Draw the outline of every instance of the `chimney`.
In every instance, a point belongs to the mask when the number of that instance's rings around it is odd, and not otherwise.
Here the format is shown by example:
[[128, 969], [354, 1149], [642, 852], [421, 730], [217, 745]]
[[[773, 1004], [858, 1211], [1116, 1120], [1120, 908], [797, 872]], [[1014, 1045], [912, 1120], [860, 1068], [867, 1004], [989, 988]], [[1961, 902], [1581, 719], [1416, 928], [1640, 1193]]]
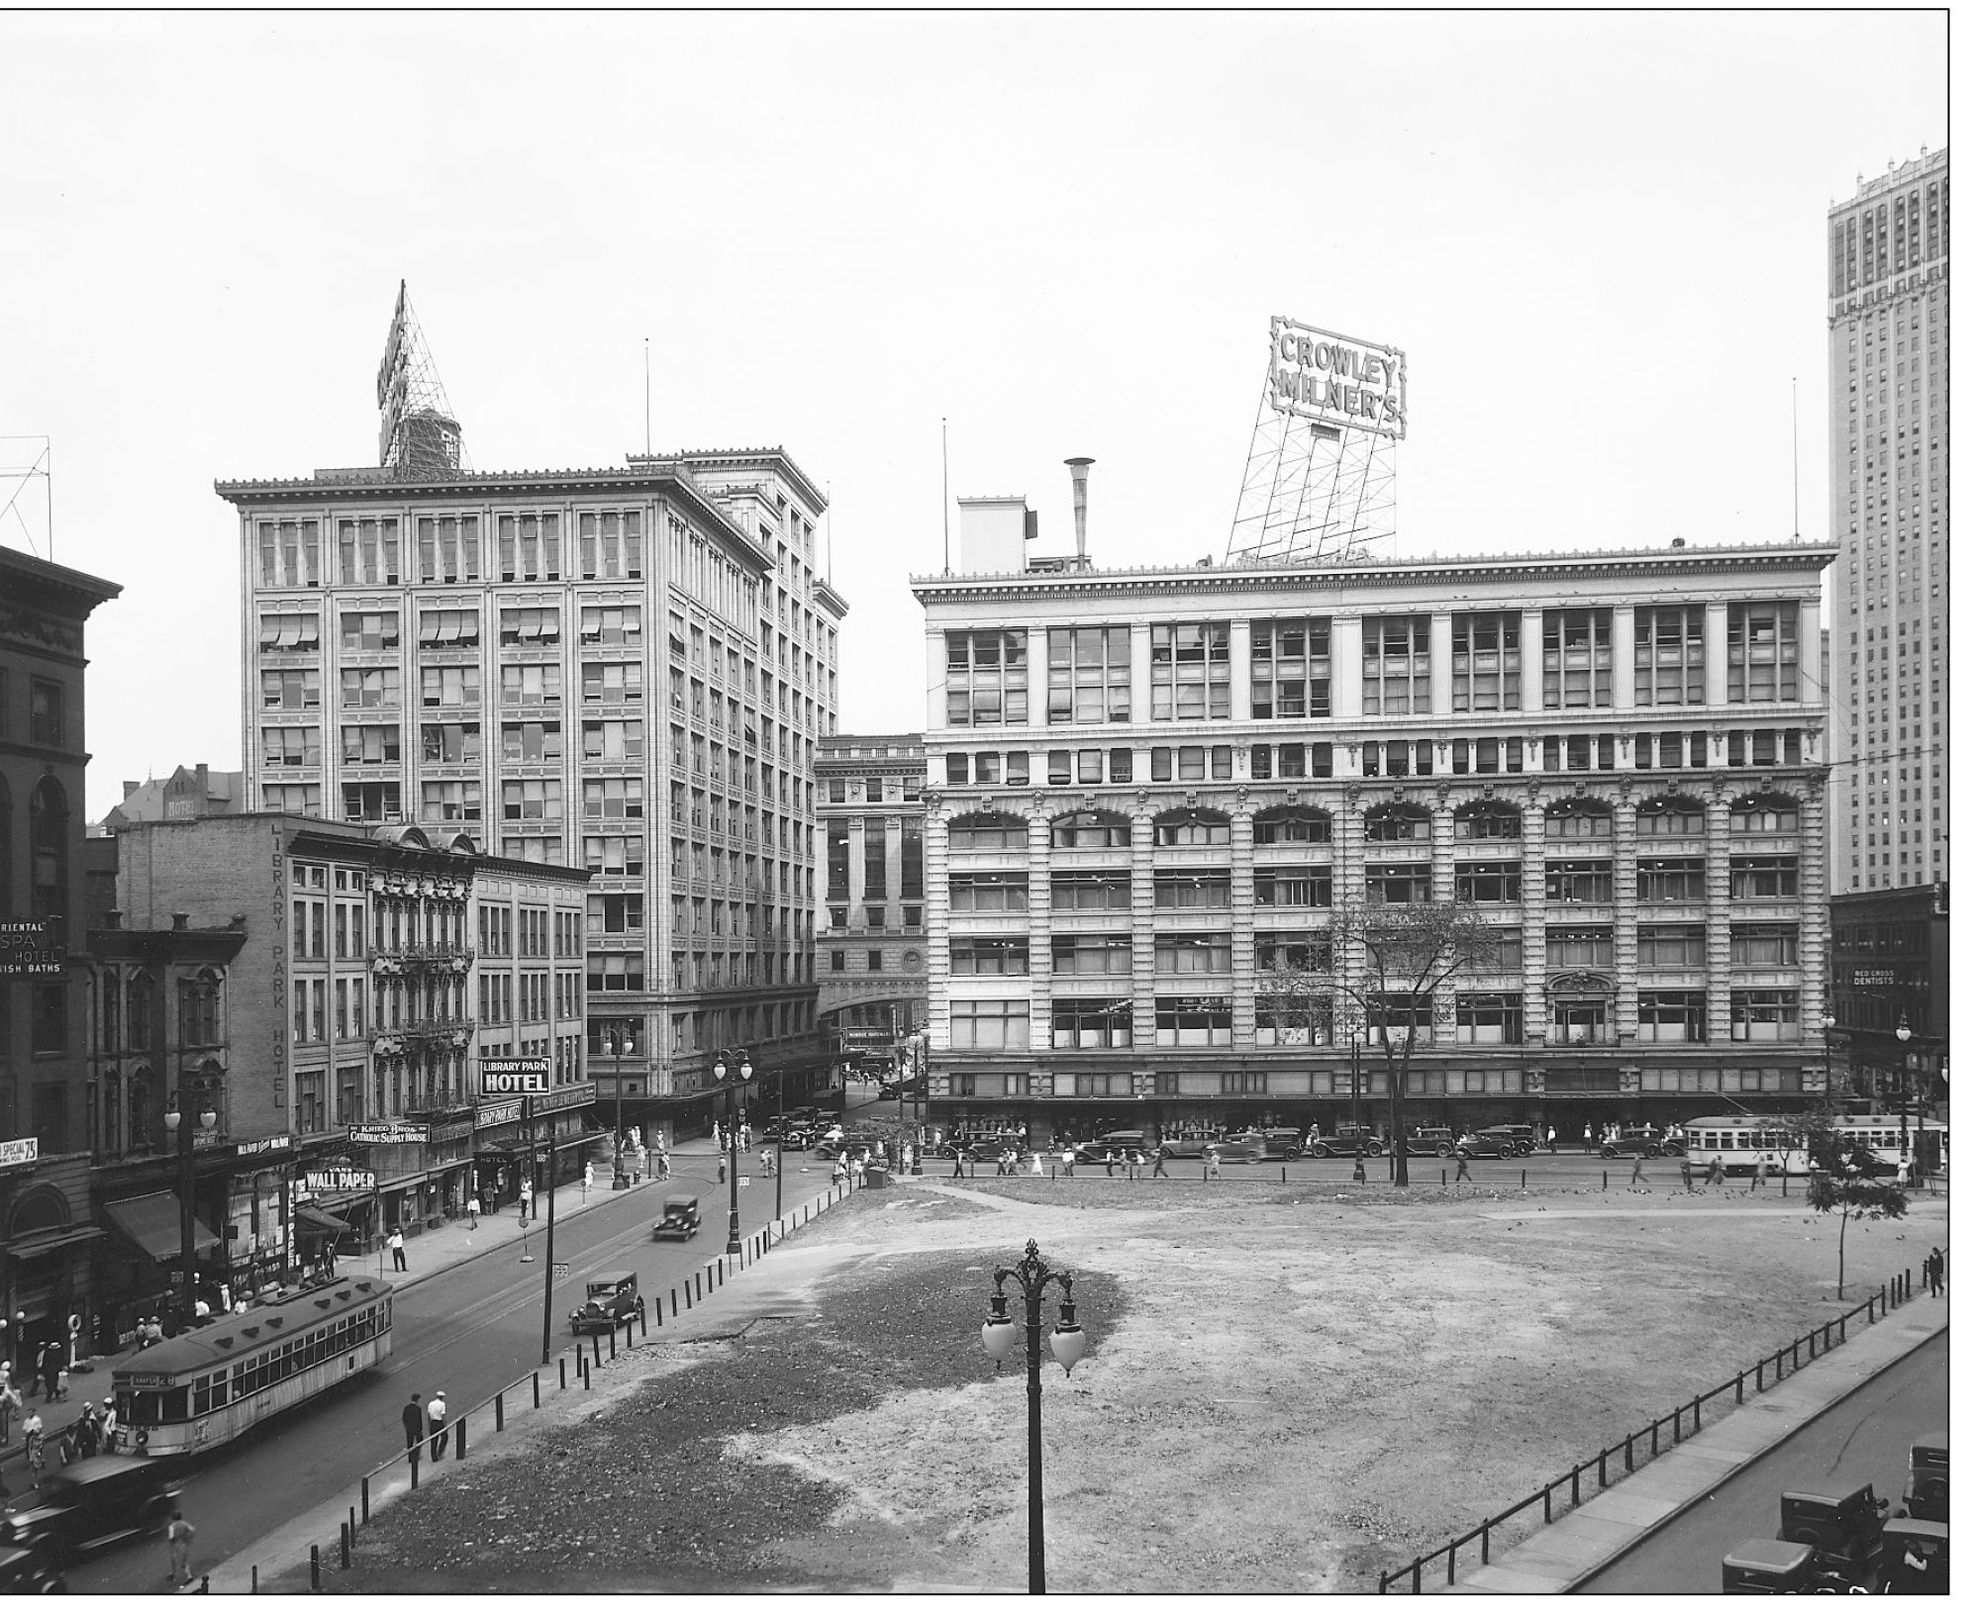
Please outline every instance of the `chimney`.
[[209, 768], [207, 763], [201, 762], [196, 765], [196, 781], [198, 794], [201, 800], [209, 796]]
[[126, 801], [140, 789], [141, 783], [125, 779], [123, 783], [123, 796]]
[[172, 915], [173, 931], [185, 931], [189, 929], [189, 914], [181, 912], [177, 912]]
[[100, 916], [102, 929], [112, 931], [121, 929], [122, 913], [120, 909], [111, 908], [103, 911]]
[[1078, 563], [1081, 568], [1085, 568], [1087, 555], [1086, 536], [1087, 486], [1088, 471], [1094, 459], [1086, 456], [1064, 460], [1071, 473], [1074, 522]]

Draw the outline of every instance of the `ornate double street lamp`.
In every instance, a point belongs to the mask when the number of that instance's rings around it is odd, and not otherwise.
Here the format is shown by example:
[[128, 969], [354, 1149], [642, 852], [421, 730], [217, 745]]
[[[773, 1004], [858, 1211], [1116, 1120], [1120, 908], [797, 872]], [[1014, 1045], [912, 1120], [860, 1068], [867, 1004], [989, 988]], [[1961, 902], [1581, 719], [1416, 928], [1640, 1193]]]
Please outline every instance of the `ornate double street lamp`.
[[1046, 1593], [1045, 1580], [1041, 1417], [1040, 1348], [1042, 1295], [1049, 1282], [1060, 1288], [1059, 1319], [1051, 1338], [1051, 1350], [1068, 1375], [1085, 1352], [1087, 1336], [1077, 1323], [1071, 1275], [1052, 1271], [1038, 1256], [1036, 1240], [1028, 1240], [1024, 1259], [1012, 1269], [996, 1268], [990, 1315], [981, 1330], [985, 1351], [1001, 1366], [1016, 1344], [1018, 1330], [1007, 1312], [1006, 1280], [1015, 1279], [1022, 1289], [1025, 1307], [1024, 1329], [1028, 1380], [1028, 1590], [1034, 1594]]
[[926, 1135], [927, 1083], [929, 1048], [929, 1033], [926, 1026], [915, 1031], [908, 1040], [913, 1052], [913, 1074], [916, 1086], [916, 1119], [915, 1142], [912, 1156], [911, 1175], [922, 1175], [922, 1156]]
[[619, 1022], [609, 1029], [609, 1038], [614, 1064], [615, 1119], [614, 1126], [614, 1170], [612, 1186], [615, 1190], [626, 1189], [630, 1184], [624, 1160], [623, 1078], [622, 1061], [629, 1033], [626, 1023]]
[[745, 1050], [739, 1050], [735, 1066], [727, 1053], [719, 1052], [713, 1067], [714, 1078], [726, 1088], [726, 1109], [725, 1128], [728, 1157], [729, 1205], [730, 1203], [727, 1255], [741, 1255], [743, 1250], [738, 1198], [738, 1157], [739, 1153], [737, 1123], [738, 1095], [740, 1086], [749, 1082], [753, 1074], [753, 1067]]
[[200, 1109], [195, 1124], [185, 1119], [174, 1094], [172, 1106], [164, 1113], [164, 1125], [178, 1138], [182, 1276], [183, 1280], [180, 1303], [180, 1326], [188, 1330], [195, 1318], [196, 1295], [194, 1189], [194, 1138], [196, 1129], [213, 1130], [217, 1122], [217, 1112], [209, 1107]]
[[1899, 1149], [1903, 1159], [1911, 1159], [1907, 1142], [1907, 1095], [1910, 1063], [1913, 1056], [1906, 1052], [1906, 1047], [1913, 1035], [1907, 1016], [1903, 1011], [1893, 1034], [1901, 1047], [1899, 1074]]

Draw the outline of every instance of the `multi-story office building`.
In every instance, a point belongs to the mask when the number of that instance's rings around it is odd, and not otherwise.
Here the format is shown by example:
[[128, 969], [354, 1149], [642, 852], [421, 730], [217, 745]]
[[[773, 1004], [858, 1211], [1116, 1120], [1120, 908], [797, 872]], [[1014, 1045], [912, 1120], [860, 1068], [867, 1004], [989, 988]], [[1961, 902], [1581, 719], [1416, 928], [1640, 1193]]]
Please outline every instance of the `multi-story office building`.
[[120, 594], [120, 586], [9, 548], [0, 549], [0, 807], [0, 1308], [10, 1320], [0, 1358], [17, 1359], [28, 1344], [64, 1337], [68, 1304], [88, 1298], [90, 1222], [87, 1121], [88, 972], [83, 953], [87, 880], [81, 863], [85, 838], [85, 626], [94, 609]]
[[1944, 1110], [1948, 1098], [1949, 976], [1947, 887], [1943, 884], [1832, 896], [1830, 903], [1831, 955], [1827, 1031], [1832, 1039], [1832, 1066], [1845, 1072], [1839, 1091], [1876, 1113], [1927, 1102]]
[[715, 1112], [710, 1067], [717, 1050], [743, 1046], [766, 1076], [824, 1074], [826, 1051], [816, 1020], [813, 756], [836, 719], [838, 626], [846, 606], [812, 567], [823, 495], [781, 450], [633, 458], [625, 469], [516, 474], [454, 472], [408, 481], [383, 468], [323, 471], [310, 480], [221, 484], [219, 492], [239, 509], [244, 567], [245, 766], [251, 805], [329, 818], [482, 832], [504, 857], [588, 867], [588, 1044], [595, 1070], [639, 1089], [638, 1120], [704, 1125]]
[[[199, 1060], [195, 1097], [216, 1114], [211, 1175], [225, 1177], [224, 1147], [283, 1139], [295, 1173], [360, 1170], [366, 1184], [319, 1189], [311, 1202], [349, 1222], [357, 1242], [395, 1224], [409, 1231], [461, 1212], [474, 1189], [500, 1202], [518, 1193], [513, 1154], [522, 1147], [519, 1107], [478, 1103], [476, 1062], [482, 1057], [550, 1058], [566, 1116], [556, 1115], [556, 1141], [577, 1145], [584, 1135], [580, 1107], [594, 1100], [581, 1056], [588, 870], [483, 855], [469, 833], [253, 814], [129, 826], [118, 834], [117, 897], [126, 922], [145, 930], [186, 920], [192, 927], [238, 928], [247, 938], [227, 972], [225, 1020], [233, 1070]], [[122, 1185], [116, 1161], [137, 1162], [165, 1147], [155, 1066], [134, 1065], [101, 1105], [102, 1185], [111, 1194]], [[135, 1022], [150, 975], [105, 965], [99, 1017], [112, 1034], [119, 1018]], [[249, 1206], [233, 1183], [210, 1182], [200, 1196], [216, 1222]], [[558, 1174], [578, 1173], [583, 1156], [570, 1145]]]
[[1838, 544], [1831, 605], [1833, 806], [1832, 889], [1841, 892], [1918, 886], [1947, 879], [1948, 493], [1948, 152], [1923, 152], [1894, 168], [1830, 211], [1828, 229], [1830, 538]]
[[[1167, 1121], [1326, 1123], [1346, 1118], [1359, 1013], [1341, 998], [1282, 1008], [1259, 978], [1279, 967], [1366, 986], [1359, 949], [1330, 950], [1332, 911], [1382, 903], [1468, 901], [1500, 936], [1495, 963], [1443, 990], [1421, 1028], [1408, 1090], [1413, 1117], [1464, 1123], [1531, 1118], [1564, 1131], [1796, 1099], [1822, 1085], [1821, 994], [1826, 937], [1824, 692], [1819, 680], [1819, 573], [1836, 552], [1806, 545], [1702, 549], [1664, 548], [1608, 554], [953, 575], [913, 581], [928, 618], [926, 886], [932, 1098], [955, 1124], [1010, 1115], [1040, 1133]], [[1376, 1045], [1365, 1042], [1366, 1093], [1384, 1092]]]
[[913, 734], [866, 736], [844, 735], [822, 739], [816, 769], [818, 823], [826, 838], [826, 923], [820, 934], [820, 1017], [842, 1062], [894, 1061], [898, 1044], [922, 1024], [926, 999], [923, 861], [923, 790], [925, 763], [922, 736]]

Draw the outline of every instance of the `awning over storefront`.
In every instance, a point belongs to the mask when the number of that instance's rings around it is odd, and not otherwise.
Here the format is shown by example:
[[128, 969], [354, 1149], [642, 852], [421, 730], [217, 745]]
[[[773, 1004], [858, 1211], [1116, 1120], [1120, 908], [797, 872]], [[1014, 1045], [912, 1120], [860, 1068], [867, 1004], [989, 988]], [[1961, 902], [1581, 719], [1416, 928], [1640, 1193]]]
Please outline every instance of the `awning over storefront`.
[[46, 1233], [27, 1236], [6, 1245], [6, 1251], [17, 1259], [28, 1259], [92, 1241], [105, 1235], [100, 1228], [92, 1226], [66, 1228]]
[[295, 1212], [295, 1220], [297, 1228], [303, 1236], [338, 1236], [346, 1233], [351, 1229], [345, 1220], [311, 1206], [301, 1206]]
[[[168, 1263], [182, 1258], [182, 1220], [179, 1200], [170, 1192], [159, 1192], [128, 1199], [106, 1201], [103, 1206], [105, 1217], [113, 1227], [133, 1245], [159, 1263]], [[220, 1241], [205, 1225], [193, 1217], [194, 1253], [217, 1247]]]

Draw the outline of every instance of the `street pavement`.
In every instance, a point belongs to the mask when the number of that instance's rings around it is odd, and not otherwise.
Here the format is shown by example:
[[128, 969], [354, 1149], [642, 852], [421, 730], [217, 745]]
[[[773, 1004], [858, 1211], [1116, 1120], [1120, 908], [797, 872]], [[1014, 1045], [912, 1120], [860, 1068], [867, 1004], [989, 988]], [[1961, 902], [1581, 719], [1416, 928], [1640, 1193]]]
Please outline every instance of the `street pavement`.
[[[340, 1275], [379, 1275], [399, 1290], [411, 1288], [502, 1250], [545, 1254], [548, 1202], [544, 1193], [535, 1200], [537, 1217], [522, 1234], [516, 1205], [483, 1217], [475, 1230], [463, 1219], [407, 1240], [405, 1271], [392, 1270], [388, 1253], [340, 1256], [336, 1267]], [[12, 1422], [9, 1442], [0, 1449], [0, 1510], [32, 1503], [33, 1490], [25, 1466], [20, 1427], [27, 1410], [40, 1410], [48, 1445], [46, 1460], [50, 1471], [62, 1463], [55, 1441], [74, 1424], [86, 1403], [100, 1404], [111, 1393], [113, 1372], [140, 1352], [134, 1347], [116, 1354], [89, 1356], [72, 1372], [66, 1401], [50, 1403], [39, 1397], [26, 1400], [23, 1415]], [[681, 1143], [671, 1149], [672, 1177], [669, 1182], [655, 1181], [647, 1169], [643, 1183], [627, 1190], [647, 1196], [651, 1213], [660, 1213], [660, 1196], [673, 1191], [693, 1191], [702, 1199], [705, 1241], [715, 1234], [721, 1244], [727, 1211], [717, 1178], [719, 1156], [707, 1137]], [[592, 1190], [575, 1180], [555, 1190], [553, 1208], [556, 1221], [562, 1224], [620, 1196], [599, 1174]], [[758, 1144], [740, 1159], [739, 1174], [753, 1179], [748, 1193], [760, 1187]], [[816, 1159], [802, 1185], [801, 1198], [818, 1177], [824, 1182], [824, 1168]], [[797, 1175], [801, 1156], [789, 1155]]]

